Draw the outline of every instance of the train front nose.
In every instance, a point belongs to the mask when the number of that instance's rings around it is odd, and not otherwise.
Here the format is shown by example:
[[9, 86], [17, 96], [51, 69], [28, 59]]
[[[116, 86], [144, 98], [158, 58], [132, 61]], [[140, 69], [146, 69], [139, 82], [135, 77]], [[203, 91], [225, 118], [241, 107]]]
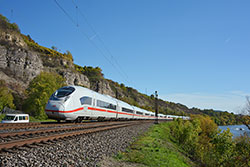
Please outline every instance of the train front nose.
[[47, 114], [49, 118], [56, 119], [63, 119], [65, 118], [64, 114], [65, 108], [63, 104], [57, 101], [50, 101], [52, 100], [48, 101], [48, 102], [45, 109], [46, 113]]

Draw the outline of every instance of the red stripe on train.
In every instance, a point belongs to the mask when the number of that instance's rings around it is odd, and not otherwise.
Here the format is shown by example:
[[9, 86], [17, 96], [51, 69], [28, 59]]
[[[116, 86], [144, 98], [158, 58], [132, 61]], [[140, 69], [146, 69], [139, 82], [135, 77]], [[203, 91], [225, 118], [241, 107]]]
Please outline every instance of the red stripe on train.
[[[120, 112], [108, 110], [100, 109], [98, 108], [88, 107], [89, 110], [101, 111], [103, 112], [116, 113], [125, 115], [129, 115], [133, 116], [134, 115], [134, 116], [145, 117], [155, 117], [153, 116], [149, 116], [139, 115], [133, 114]], [[68, 113], [76, 112], [85, 109], [82, 107], [74, 110], [65, 111], [51, 110], [47, 110], [47, 109], [44, 111], [53, 112]]]

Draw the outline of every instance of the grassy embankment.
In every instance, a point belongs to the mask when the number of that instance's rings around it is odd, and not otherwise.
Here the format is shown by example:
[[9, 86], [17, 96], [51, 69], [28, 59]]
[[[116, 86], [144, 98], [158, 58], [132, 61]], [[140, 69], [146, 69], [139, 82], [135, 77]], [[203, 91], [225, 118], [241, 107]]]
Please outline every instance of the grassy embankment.
[[236, 166], [245, 167], [250, 167], [250, 138], [245, 135], [233, 140], [232, 135], [229, 130], [222, 132], [218, 131], [218, 126], [212, 121], [210, 117], [198, 116], [190, 121], [176, 120], [172, 122], [168, 122], [152, 126], [149, 131], [134, 142], [126, 151], [115, 156], [116, 159], [121, 162], [130, 162], [137, 163], [142, 166], [158, 167], [187, 166], [203, 166], [212, 167], [216, 166], [225, 167], [234, 167]]
[[170, 130], [169, 126], [171, 123], [166, 122], [168, 123], [163, 123], [158, 125], [154, 125], [146, 134], [142, 136], [134, 143], [131, 146], [126, 152], [120, 153], [114, 157], [120, 161], [127, 161], [142, 164], [140, 165], [153, 166], [161, 166], [178, 167], [195, 166], [195, 165], [188, 157], [184, 155], [178, 147], [178, 146], [173, 143], [172, 142], [170, 138]]

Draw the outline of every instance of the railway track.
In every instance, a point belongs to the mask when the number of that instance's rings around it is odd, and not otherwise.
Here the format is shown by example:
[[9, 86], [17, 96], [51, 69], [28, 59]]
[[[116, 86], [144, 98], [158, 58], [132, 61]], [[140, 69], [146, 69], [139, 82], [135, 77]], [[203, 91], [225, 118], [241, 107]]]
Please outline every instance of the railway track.
[[131, 126], [148, 122], [149, 121], [126, 121], [122, 122], [99, 122], [88, 124], [81, 124], [80, 126], [74, 127], [65, 127], [53, 129], [49, 129], [41, 130], [41, 129], [29, 131], [19, 132], [2, 133], [0, 134], [0, 138], [2, 141], [0, 144], [0, 152], [5, 151], [10, 151], [11, 153], [11, 149], [16, 148], [20, 148], [24, 146], [30, 147], [30, 145], [35, 145], [33, 144], [39, 145], [44, 144], [42, 143], [48, 144], [48, 142], [55, 141], [62, 139], [66, 139], [72, 137], [85, 134], [92, 133], [119, 128], [129, 126]]
[[27, 123], [9, 124], [0, 124], [0, 134], [3, 133], [12, 132], [10, 131], [16, 132], [30, 130], [40, 129], [53, 128], [59, 128], [63, 127], [78, 126], [88, 124], [94, 124], [98, 122], [91, 122], [73, 123], [52, 123], [48, 122], [44, 123], [36, 122], [38, 123]]
[[34, 126], [38, 126], [42, 124], [39, 122], [35, 123], [14, 123], [16, 124], [4, 123], [0, 124], [0, 130], [10, 129], [21, 128], [29, 127]]

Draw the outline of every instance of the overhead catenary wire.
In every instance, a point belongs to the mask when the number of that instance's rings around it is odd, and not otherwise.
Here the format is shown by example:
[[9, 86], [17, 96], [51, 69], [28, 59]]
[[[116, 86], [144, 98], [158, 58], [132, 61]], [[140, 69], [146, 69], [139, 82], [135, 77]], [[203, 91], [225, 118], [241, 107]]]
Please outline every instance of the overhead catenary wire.
[[118, 63], [117, 59], [116, 59], [108, 48], [104, 41], [100, 36], [95, 30], [92, 24], [90, 24], [90, 23], [85, 15], [80, 8], [76, 3], [74, 0], [72, 0], [72, 2], [75, 6], [77, 10], [78, 9], [79, 14], [81, 15], [85, 22], [90, 28], [91, 30], [94, 34], [91, 38], [92, 39], [94, 39], [96, 36], [97, 38], [101, 43], [106, 51], [114, 61], [117, 65], [117, 66], [120, 70], [121, 72], [128, 81], [129, 79], [129, 78], [126, 73], [123, 69], [121, 65]]
[[[125, 78], [124, 75], [119, 68], [119, 64], [117, 69], [116, 65], [106, 56], [106, 55], [103, 51], [92, 39], [92, 37], [91, 37], [81, 29], [79, 24], [78, 23], [78, 18], [76, 22], [67, 11], [61, 6], [57, 0], [54, 0], [54, 1], [56, 4], [68, 18], [73, 24], [74, 25], [78, 28], [85, 38], [89, 39], [88, 40], [97, 50], [112, 66], [119, 74], [123, 78], [129, 83], [128, 78], [125, 73]], [[73, 0], [72, 1], [76, 6], [77, 13], [79, 12], [82, 16], [86, 22], [90, 27], [95, 36], [97, 37], [104, 47], [106, 51], [107, 52], [111, 55], [111, 59], [113, 57], [117, 64], [119, 63], [115, 60], [111, 53], [106, 46], [103, 41], [100, 37], [96, 32], [89, 22], [87, 20], [83, 13], [79, 10], [79, 8], [75, 3]]]

